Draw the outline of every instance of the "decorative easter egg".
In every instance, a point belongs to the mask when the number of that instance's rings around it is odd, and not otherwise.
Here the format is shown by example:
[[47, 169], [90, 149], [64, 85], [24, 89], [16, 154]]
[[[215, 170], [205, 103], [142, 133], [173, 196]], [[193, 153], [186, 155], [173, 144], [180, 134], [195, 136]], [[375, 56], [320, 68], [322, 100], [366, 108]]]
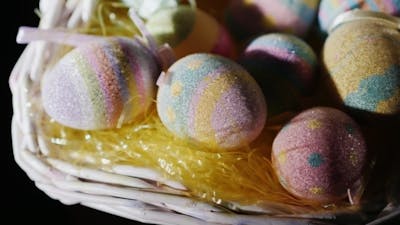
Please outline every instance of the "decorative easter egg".
[[349, 0], [322, 0], [319, 7], [318, 16], [319, 24], [320, 28], [323, 32], [327, 32], [331, 24], [336, 17], [342, 13], [348, 11], [355, 9], [358, 9], [372, 11], [377, 11], [397, 16], [400, 15], [400, 0], [359, 0], [355, 1]]
[[146, 23], [146, 27], [159, 43], [167, 43], [172, 46], [178, 58], [185, 56], [192, 53], [205, 52], [219, 54], [228, 57], [232, 57], [234, 54], [234, 46], [229, 34], [223, 26], [215, 19], [206, 13], [199, 9], [195, 9], [189, 6], [181, 5], [182, 6], [171, 8], [167, 8], [159, 11], [152, 16]]
[[157, 97], [157, 110], [163, 124], [171, 131], [178, 136], [214, 148], [230, 149], [246, 145], [256, 138], [263, 128], [266, 120], [266, 104], [261, 90], [254, 79], [239, 65], [228, 59], [220, 56], [209, 54], [192, 54], [181, 59], [171, 66], [160, 82]]
[[53, 119], [62, 124], [74, 128], [87, 130], [113, 128], [125, 123], [130, 122], [149, 108], [155, 96], [155, 80], [160, 72], [159, 65], [149, 50], [139, 42], [124, 38], [108, 38], [103, 41], [96, 41], [74, 49], [68, 53], [44, 76], [41, 89], [43, 106], [45, 110]]
[[400, 113], [400, 33], [396, 26], [396, 22], [386, 21], [384, 17], [373, 17], [386, 14], [368, 12], [368, 15], [362, 14], [365, 19], [356, 17], [359, 14], [355, 14], [355, 19], [339, 24], [328, 37], [323, 49], [323, 56], [324, 66], [327, 74], [326, 78], [331, 91], [341, 103], [357, 112], [365, 115], [369, 114], [373, 115], [390, 116]]
[[287, 34], [274, 33], [260, 36], [253, 40], [245, 49], [239, 60], [240, 64], [253, 76], [261, 87], [267, 99], [269, 112], [270, 116], [286, 109], [292, 108], [297, 102], [295, 97], [311, 93], [316, 80], [315, 72], [317, 64], [317, 59], [315, 53], [308, 44], [295, 36]]
[[288, 32], [293, 34], [302, 36], [306, 34], [310, 27], [316, 14], [316, 9], [320, 0], [283, 0], [279, 1], [275, 0], [233, 0], [227, 9], [227, 14], [226, 18], [229, 29], [233, 32], [236, 37], [240, 39], [244, 39], [251, 36], [273, 31]]
[[333, 108], [321, 107], [317, 107], [305, 111], [299, 114], [283, 127], [273, 142], [272, 159], [273, 166], [282, 185], [285, 189], [294, 195], [304, 199], [313, 200], [320, 202], [333, 202], [342, 199], [346, 196], [348, 189], [356, 190], [359, 186], [367, 160], [366, 159], [367, 152], [366, 147], [361, 131], [355, 122], [348, 116], [344, 113]]

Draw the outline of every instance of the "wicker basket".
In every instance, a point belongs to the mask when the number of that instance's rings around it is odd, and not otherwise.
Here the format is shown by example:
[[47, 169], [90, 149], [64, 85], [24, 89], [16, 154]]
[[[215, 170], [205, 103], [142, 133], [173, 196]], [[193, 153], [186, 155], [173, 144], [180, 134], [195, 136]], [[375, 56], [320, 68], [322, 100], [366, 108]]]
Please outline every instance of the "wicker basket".
[[[10, 78], [10, 84], [13, 95], [13, 102], [14, 114], [12, 124], [12, 131], [14, 155], [17, 163], [35, 183], [38, 188], [48, 194], [51, 198], [56, 199], [65, 204], [81, 204], [89, 207], [137, 221], [148, 223], [163, 224], [301, 224], [332, 224], [343, 218], [353, 217], [360, 221], [372, 220], [367, 215], [361, 212], [341, 212], [305, 215], [278, 215], [270, 213], [266, 210], [259, 211], [257, 207], [247, 207], [235, 212], [235, 202], [230, 205], [229, 210], [220, 206], [194, 200], [181, 193], [186, 188], [181, 184], [170, 180], [166, 180], [163, 176], [149, 168], [139, 168], [123, 165], [113, 165], [109, 171], [80, 167], [68, 162], [48, 156], [49, 151], [41, 136], [37, 132], [32, 114], [35, 114], [35, 108], [31, 106], [31, 97], [39, 94], [34, 88], [39, 86], [41, 76], [47, 63], [55, 53], [56, 49], [53, 45], [43, 42], [36, 42], [28, 45], [15, 66]], [[40, 8], [42, 15], [39, 27], [46, 29], [48, 28], [61, 27], [73, 28], [87, 22], [93, 12], [96, 5], [96, 0], [54, 0], [52, 1], [41, 1]], [[400, 214], [400, 205], [389, 204], [384, 211], [367, 225], [373, 225]]]

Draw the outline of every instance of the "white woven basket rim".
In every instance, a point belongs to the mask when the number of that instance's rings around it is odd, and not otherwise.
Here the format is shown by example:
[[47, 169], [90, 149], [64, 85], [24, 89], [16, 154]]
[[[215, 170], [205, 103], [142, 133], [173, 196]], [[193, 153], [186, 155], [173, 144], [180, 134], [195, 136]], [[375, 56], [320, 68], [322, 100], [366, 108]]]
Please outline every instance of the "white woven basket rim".
[[[46, 63], [53, 50], [52, 45], [42, 42], [35, 42], [28, 45], [18, 60], [10, 77], [10, 86], [13, 96], [13, 105], [14, 113], [12, 123], [12, 133], [14, 157], [16, 162], [35, 183], [37, 187], [52, 198], [60, 201], [65, 204], [80, 204], [129, 219], [147, 223], [168, 225], [173, 224], [183, 225], [198, 224], [288, 224], [330, 224], [334, 222], [336, 215], [326, 214], [322, 215], [300, 215], [274, 216], [256, 207], [245, 207], [241, 209], [255, 212], [254, 215], [235, 213], [222, 209], [214, 205], [194, 200], [182, 194], [181, 190], [186, 189], [183, 185], [175, 181], [167, 180], [160, 174], [151, 169], [120, 165], [113, 166], [110, 171], [105, 171], [82, 167], [48, 156], [49, 151], [43, 139], [37, 134], [31, 114], [33, 113], [30, 103], [31, 94], [29, 90], [40, 82], [40, 78]], [[44, 29], [58, 27], [74, 28], [88, 21], [96, 5], [98, 0], [54, 0], [50, 1], [42, 0], [40, 3], [41, 19], [39, 27]], [[395, 207], [367, 225], [374, 225], [400, 214], [400, 206]]]

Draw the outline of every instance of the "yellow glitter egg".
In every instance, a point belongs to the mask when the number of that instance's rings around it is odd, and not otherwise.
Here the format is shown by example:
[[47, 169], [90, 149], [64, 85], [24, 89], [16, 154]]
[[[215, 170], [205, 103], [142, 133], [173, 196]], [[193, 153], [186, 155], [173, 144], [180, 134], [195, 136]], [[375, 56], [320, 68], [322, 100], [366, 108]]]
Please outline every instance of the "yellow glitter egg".
[[340, 101], [347, 107], [355, 111], [376, 115], [383, 115], [388, 116], [397, 115], [400, 111], [400, 33], [398, 29], [400, 22], [399, 18], [389, 16], [381, 13], [357, 11], [343, 13], [336, 20], [333, 25], [329, 36], [323, 48], [323, 61], [325, 69], [328, 75], [330, 86]]
[[234, 44], [228, 32], [216, 19], [200, 9], [194, 9], [189, 6], [183, 5], [173, 8], [166, 8], [157, 12], [145, 23], [150, 32], [160, 44], [167, 43], [172, 46], [178, 58], [180, 58], [193, 53], [204, 52], [213, 53], [229, 57], [233, 57], [235, 53]]

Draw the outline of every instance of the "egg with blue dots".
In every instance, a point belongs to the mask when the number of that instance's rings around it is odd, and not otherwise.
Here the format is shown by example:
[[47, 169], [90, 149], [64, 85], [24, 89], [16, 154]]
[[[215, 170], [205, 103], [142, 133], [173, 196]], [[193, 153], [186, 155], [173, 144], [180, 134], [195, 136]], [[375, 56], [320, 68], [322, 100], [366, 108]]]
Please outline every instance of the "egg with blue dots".
[[41, 85], [41, 93], [43, 106], [48, 115], [60, 124], [77, 129], [88, 130], [115, 128], [123, 124], [131, 122], [139, 116], [144, 114], [155, 98], [155, 81], [160, 72], [160, 66], [152, 53], [141, 43], [127, 38], [114, 37], [90, 42], [74, 49], [61, 58], [57, 64], [44, 76]]
[[171, 66], [165, 74], [161, 76], [158, 82], [159, 88], [157, 95], [157, 110], [162, 123], [173, 133], [177, 136], [208, 147], [218, 149], [233, 149], [247, 145], [261, 133], [266, 120], [266, 103], [261, 90], [254, 79], [238, 64], [224, 57], [210, 54], [200, 53], [187, 56], [179, 60]]
[[300, 198], [323, 203], [333, 203], [342, 200], [347, 194], [349, 189], [355, 195], [362, 184], [363, 175], [365, 171], [367, 162], [367, 148], [361, 130], [353, 119], [343, 112], [333, 108], [323, 107], [315, 107], [302, 112], [296, 116], [283, 127], [274, 140], [272, 148], [272, 161], [273, 167], [283, 187], [292, 194]]
[[337, 16], [344, 12], [356, 9], [362, 10], [382, 12], [387, 14], [396, 16], [400, 16], [400, 0], [359, 0], [355, 1], [351, 0], [322, 0], [319, 7], [318, 16], [319, 27], [322, 32], [327, 33], [329, 27]]
[[248, 0], [233, 0], [227, 8], [226, 13], [226, 22], [229, 29], [237, 39], [243, 40], [253, 36], [269, 32], [285, 32], [301, 36], [305, 36], [310, 28], [317, 13], [317, 9], [319, 0]]
[[149, 31], [159, 43], [168, 43], [173, 49], [177, 57], [180, 58], [190, 54], [199, 52], [219, 54], [228, 57], [234, 57], [236, 53], [235, 46], [228, 32], [223, 25], [219, 23], [216, 19], [200, 9], [196, 9], [187, 5], [179, 5], [181, 6], [162, 9], [153, 14], [146, 23], [146, 26]]
[[313, 91], [316, 81], [317, 58], [311, 47], [301, 39], [293, 35], [280, 33], [263, 34], [256, 38], [249, 43], [242, 54], [239, 58], [239, 62], [255, 79], [261, 87], [268, 102], [268, 115], [274, 115], [287, 110], [292, 110], [299, 106], [300, 97], [310, 95]]
[[371, 121], [369, 118], [375, 118], [392, 117], [400, 114], [400, 32], [394, 27], [399, 26], [389, 21], [383, 23], [388, 17], [381, 13], [356, 11], [341, 14], [357, 18], [337, 25], [329, 35], [324, 45], [322, 54], [324, 67], [326, 84], [331, 94], [338, 103], [345, 106], [358, 116], [366, 118]]

